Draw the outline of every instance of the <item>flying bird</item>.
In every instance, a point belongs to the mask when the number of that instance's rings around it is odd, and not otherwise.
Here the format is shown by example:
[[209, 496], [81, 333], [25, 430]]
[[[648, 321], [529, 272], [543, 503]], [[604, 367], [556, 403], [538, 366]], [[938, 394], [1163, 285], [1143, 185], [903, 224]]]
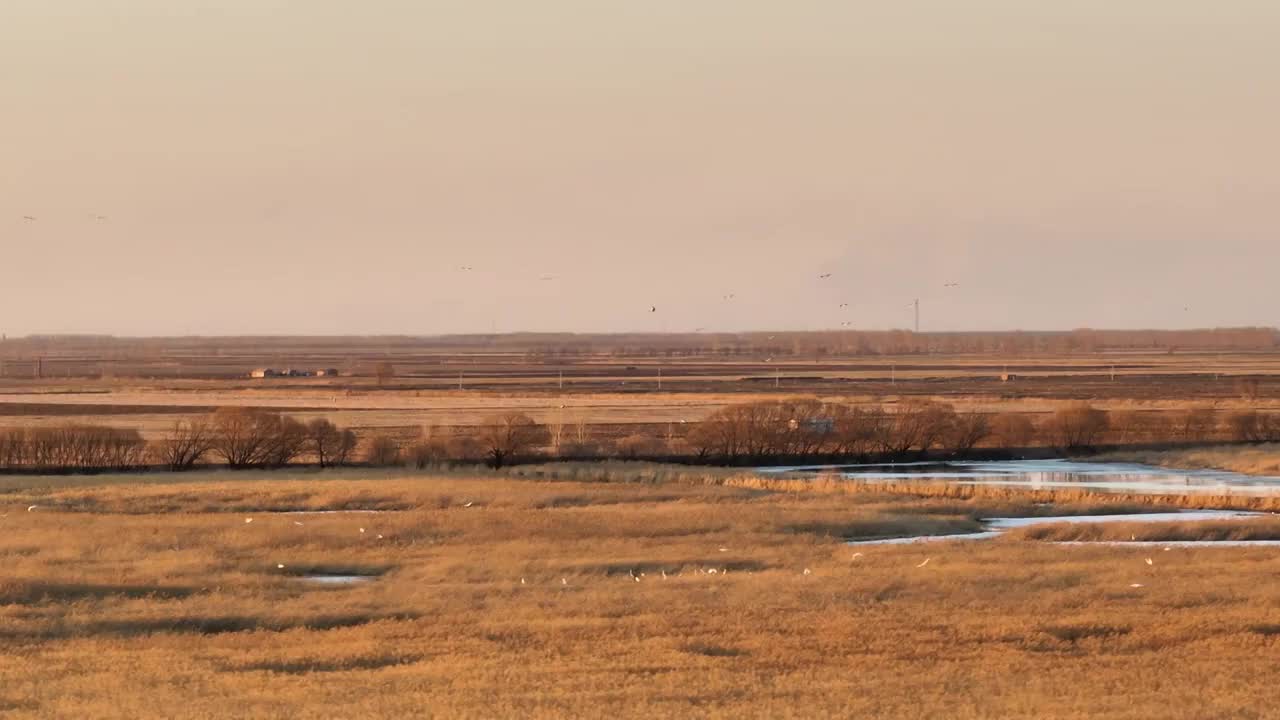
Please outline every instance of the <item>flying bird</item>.
[[32, 222], [36, 221], [36, 217], [27, 215], [22, 217], [26, 223], [27, 222]]
[[656, 313], [656, 306], [651, 306], [650, 311], [652, 313]]
[[830, 273], [826, 273], [818, 276], [819, 279], [828, 279], [833, 275]]

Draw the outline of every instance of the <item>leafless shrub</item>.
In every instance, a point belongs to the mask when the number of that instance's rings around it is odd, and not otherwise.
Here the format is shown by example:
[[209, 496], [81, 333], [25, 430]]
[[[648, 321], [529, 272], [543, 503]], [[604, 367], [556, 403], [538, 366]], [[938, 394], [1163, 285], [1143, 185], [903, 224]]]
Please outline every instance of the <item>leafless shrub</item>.
[[171, 470], [178, 471], [190, 469], [212, 451], [214, 446], [214, 432], [209, 417], [200, 416], [176, 421], [166, 435], [153, 444], [152, 452], [156, 460]]
[[1095, 446], [1109, 425], [1109, 417], [1106, 411], [1095, 408], [1085, 403], [1074, 403], [1055, 412], [1046, 428], [1049, 435], [1058, 447], [1070, 450], [1089, 448]]
[[372, 437], [366, 450], [366, 460], [370, 465], [386, 467], [399, 465], [401, 460], [401, 451], [399, 443], [392, 437], [383, 434], [379, 434]]
[[500, 468], [512, 458], [521, 454], [526, 453], [547, 442], [548, 434], [545, 427], [537, 423], [526, 414], [515, 412], [507, 412], [490, 416], [483, 421], [478, 429], [477, 439], [483, 448], [488, 459], [495, 468]]

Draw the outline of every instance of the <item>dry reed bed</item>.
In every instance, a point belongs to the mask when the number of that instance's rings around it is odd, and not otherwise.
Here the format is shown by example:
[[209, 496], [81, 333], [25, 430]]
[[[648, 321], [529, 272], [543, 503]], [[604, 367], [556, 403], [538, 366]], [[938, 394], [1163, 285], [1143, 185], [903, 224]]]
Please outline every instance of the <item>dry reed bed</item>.
[[[1163, 495], [1099, 491], [1083, 488], [1032, 489], [1006, 486], [968, 485], [922, 481], [853, 481], [831, 476], [820, 476], [812, 479], [763, 477], [754, 475], [743, 475], [710, 481], [723, 486], [775, 492], [803, 494], [826, 494], [855, 497], [866, 495], [875, 496], [897, 496], [907, 498], [932, 498], [966, 501], [1002, 502], [1037, 505], [1050, 504], [1071, 504], [1092, 506], [1099, 512], [1158, 511], [1176, 509], [1216, 509], [1267, 512], [1280, 512], [1280, 496], [1260, 496], [1237, 494], [1211, 494]], [[1031, 514], [1056, 514], [1037, 512]]]
[[1266, 444], [1254, 446], [1225, 446], [1186, 450], [1110, 453], [1098, 457], [1098, 461], [1129, 462], [1175, 468], [1221, 470], [1256, 476], [1280, 476], [1280, 445]]
[[1100, 524], [1074, 524], [1068, 523], [1021, 528], [1008, 533], [1008, 538], [1015, 539], [1057, 542], [1134, 541], [1151, 542], [1280, 540], [1280, 519], [1268, 517], [1259, 519], [1220, 520], [1184, 523], [1156, 523], [1124, 522]]
[[[1280, 633], [1280, 587], [1265, 580], [1280, 572], [1280, 553], [1254, 549], [1171, 551], [1147, 566], [1140, 551], [1013, 542], [850, 549], [842, 543], [845, 532], [909, 532], [914, 524], [970, 527], [976, 515], [1035, 505], [1029, 498], [901, 495], [885, 488], [855, 492], [776, 493], [732, 485], [613, 484], [470, 478], [356, 480], [342, 477], [324, 481], [199, 482], [38, 490], [48, 500], [77, 498], [77, 511], [0, 509], [0, 640], [0, 713], [14, 717], [566, 717], [1056, 717], [1177, 718], [1265, 716], [1278, 674], [1271, 659]], [[343, 502], [365, 494], [409, 509], [377, 514], [289, 515], [200, 511], [232, 502]], [[380, 574], [375, 582], [343, 588], [312, 587], [295, 576], [312, 571]], [[150, 496], [156, 512], [127, 512], [132, 496]]]

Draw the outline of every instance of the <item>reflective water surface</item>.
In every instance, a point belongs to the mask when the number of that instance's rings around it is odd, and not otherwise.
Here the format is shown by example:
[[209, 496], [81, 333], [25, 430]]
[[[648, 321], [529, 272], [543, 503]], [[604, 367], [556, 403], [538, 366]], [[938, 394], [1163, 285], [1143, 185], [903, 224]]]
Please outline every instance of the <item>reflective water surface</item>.
[[1076, 488], [1100, 491], [1151, 494], [1209, 494], [1280, 495], [1280, 478], [1251, 476], [1222, 471], [1170, 469], [1138, 464], [1080, 462], [1064, 460], [1022, 460], [987, 462], [944, 462], [819, 466], [759, 467], [761, 473], [808, 472], [840, 475], [852, 481], [915, 480], [973, 485], [997, 485], [1032, 488]]

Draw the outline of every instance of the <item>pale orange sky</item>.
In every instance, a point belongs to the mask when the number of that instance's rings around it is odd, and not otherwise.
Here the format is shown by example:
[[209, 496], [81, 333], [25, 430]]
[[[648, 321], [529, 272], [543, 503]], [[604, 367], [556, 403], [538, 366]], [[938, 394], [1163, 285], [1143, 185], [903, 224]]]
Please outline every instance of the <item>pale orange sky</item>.
[[0, 332], [109, 332], [123, 334], [432, 333], [522, 329], [602, 331], [910, 326], [910, 300], [922, 298], [924, 330], [1280, 324], [1280, 4], [1271, 0], [967, 0], [793, 0], [541, 0], [534, 2], [467, 0], [4, 0], [0, 8]]

